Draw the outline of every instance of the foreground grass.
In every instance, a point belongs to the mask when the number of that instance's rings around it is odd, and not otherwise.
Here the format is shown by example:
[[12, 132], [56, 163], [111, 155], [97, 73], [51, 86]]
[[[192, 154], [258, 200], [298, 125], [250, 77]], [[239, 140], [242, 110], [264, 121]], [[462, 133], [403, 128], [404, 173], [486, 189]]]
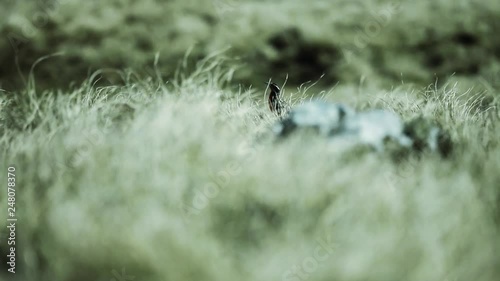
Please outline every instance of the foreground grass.
[[[448, 130], [457, 144], [450, 160], [427, 154], [396, 163], [386, 155], [341, 153], [322, 140], [297, 137], [276, 145], [268, 136], [273, 118], [258, 101], [261, 92], [227, 90], [220, 86], [225, 74], [215, 77], [202, 71], [172, 84], [130, 80], [125, 87], [94, 88], [90, 82], [71, 93], [48, 93], [41, 95], [28, 90], [17, 95], [5, 94], [2, 103], [1, 151], [2, 155], [0, 182], [5, 183], [7, 166], [16, 166], [18, 221], [18, 273], [26, 280], [118, 280], [123, 273], [138, 280], [486, 280], [497, 280], [500, 275], [498, 253], [500, 242], [498, 237], [500, 164], [500, 139], [498, 103], [493, 99], [487, 102], [453, 87], [415, 91], [401, 88], [388, 92], [372, 89], [338, 87], [324, 95], [325, 99], [342, 101], [359, 109], [378, 107], [396, 111], [407, 120], [420, 115], [436, 119]], [[6, 264], [2, 263], [2, 275], [7, 279]], [[8, 255], [2, 238], [2, 257]], [[1, 207], [0, 214], [5, 219], [7, 208]], [[1, 191], [0, 200], [6, 202], [6, 192]]]

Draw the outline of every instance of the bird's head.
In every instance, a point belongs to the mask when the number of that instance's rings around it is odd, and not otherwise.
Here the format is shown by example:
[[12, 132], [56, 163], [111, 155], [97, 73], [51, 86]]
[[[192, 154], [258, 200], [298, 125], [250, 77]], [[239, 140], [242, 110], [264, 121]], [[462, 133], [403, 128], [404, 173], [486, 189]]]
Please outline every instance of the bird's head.
[[267, 82], [268, 88], [269, 86], [270, 91], [268, 99], [268, 105], [270, 110], [275, 113], [279, 116], [280, 116], [285, 112], [284, 107], [283, 101], [281, 100], [280, 95], [281, 90], [279, 86], [276, 84], [271, 82]]
[[271, 94], [273, 94], [277, 96], [279, 95], [281, 91], [280, 87], [276, 84], [271, 82], [265, 82], [266, 86], [267, 84], [271, 92]]

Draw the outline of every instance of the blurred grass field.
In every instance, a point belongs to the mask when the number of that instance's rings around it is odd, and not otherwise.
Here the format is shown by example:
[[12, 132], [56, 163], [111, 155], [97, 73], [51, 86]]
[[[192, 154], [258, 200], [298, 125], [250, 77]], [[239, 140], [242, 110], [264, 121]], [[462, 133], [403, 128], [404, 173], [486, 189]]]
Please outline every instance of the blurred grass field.
[[[36, 6], [27, 1], [11, 2], [0, 13], [1, 41], [13, 33], [22, 35], [34, 11], [53, 6], [45, 24], [34, 24], [34, 35], [12, 48], [11, 42], [0, 41], [0, 152], [0, 183], [7, 183], [7, 167], [15, 165], [17, 181], [17, 275], [7, 273], [8, 264], [1, 262], [0, 280], [124, 281], [189, 280], [388, 280], [443, 281], [468, 280], [497, 281], [500, 276], [500, 184], [499, 37], [494, 35], [499, 26], [500, 4], [496, 1], [420, 1], [416, 2], [360, 1], [174, 1], [42, 1]], [[268, 111], [262, 82], [272, 77], [276, 83], [285, 83], [286, 97], [296, 104], [313, 97], [343, 103], [359, 110], [381, 108], [398, 113], [406, 122], [421, 115], [439, 123], [449, 132], [455, 148], [447, 159], [431, 153], [413, 154], [397, 161], [388, 153], [342, 152], [322, 139], [298, 135], [279, 143], [274, 141], [270, 128], [277, 118]], [[7, 228], [0, 228], [0, 261], [7, 257]], [[7, 207], [1, 206], [0, 218], [7, 218]], [[376, 33], [369, 25], [375, 21], [381, 27]], [[7, 202], [7, 192], [1, 191], [0, 202]], [[357, 40], [366, 40], [366, 45], [357, 45]]]
[[[212, 68], [183, 78], [179, 83], [166, 84], [158, 81], [128, 81], [124, 87], [93, 87], [91, 80], [72, 93], [48, 92], [37, 98], [31, 88], [4, 104], [2, 128], [2, 171], [15, 164], [18, 179], [17, 200], [19, 218], [18, 239], [19, 272], [23, 280], [112, 280], [117, 272], [139, 280], [468, 280], [496, 280], [498, 276], [499, 167], [500, 163], [498, 102], [483, 107], [473, 99], [461, 99], [456, 87], [415, 92], [399, 89], [387, 92], [373, 88], [338, 87], [323, 97], [329, 100], [341, 101], [357, 108], [385, 108], [401, 114], [406, 120], [421, 115], [439, 120], [450, 133], [457, 145], [451, 158], [446, 160], [430, 153], [396, 163], [387, 155], [338, 152], [321, 139], [295, 138], [280, 144], [273, 143], [268, 135], [273, 118], [255, 98], [261, 93], [220, 87], [229, 73]], [[1, 208], [1, 216], [6, 218], [6, 208]], [[6, 173], [1, 173], [0, 180], [6, 182]], [[7, 193], [1, 192], [0, 199], [4, 202]]]

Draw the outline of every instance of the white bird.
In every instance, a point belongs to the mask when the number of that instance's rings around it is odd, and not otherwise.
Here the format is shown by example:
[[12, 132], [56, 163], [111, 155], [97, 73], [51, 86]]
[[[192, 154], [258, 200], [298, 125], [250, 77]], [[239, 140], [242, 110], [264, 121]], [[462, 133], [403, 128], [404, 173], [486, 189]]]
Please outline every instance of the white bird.
[[384, 151], [384, 142], [387, 140], [391, 140], [396, 141], [401, 147], [412, 147], [413, 141], [403, 133], [404, 125], [399, 116], [391, 112], [383, 110], [371, 110], [373, 111], [361, 112], [345, 120], [342, 135], [349, 136], [359, 144], [371, 146], [378, 151]]
[[343, 104], [332, 103], [316, 100], [299, 105], [291, 110], [289, 114], [283, 119], [276, 123], [273, 129], [274, 133], [280, 137], [285, 137], [297, 130], [308, 128], [314, 129], [322, 136], [328, 138], [332, 146], [345, 148], [349, 148], [360, 145], [370, 146], [377, 151], [383, 151], [385, 142], [390, 139], [403, 147], [411, 147], [413, 144], [413, 140], [404, 134], [404, 125], [399, 116], [394, 113], [383, 110], [374, 110], [356, 113], [353, 109]]
[[288, 116], [280, 122], [276, 124], [273, 130], [278, 136], [286, 136], [294, 130], [298, 128], [312, 128], [317, 129], [320, 135], [327, 136], [337, 134], [342, 128], [345, 119], [350, 118], [355, 115], [354, 110], [345, 105], [341, 104], [328, 103], [321, 101], [312, 101], [310, 102], [304, 103], [292, 109]]

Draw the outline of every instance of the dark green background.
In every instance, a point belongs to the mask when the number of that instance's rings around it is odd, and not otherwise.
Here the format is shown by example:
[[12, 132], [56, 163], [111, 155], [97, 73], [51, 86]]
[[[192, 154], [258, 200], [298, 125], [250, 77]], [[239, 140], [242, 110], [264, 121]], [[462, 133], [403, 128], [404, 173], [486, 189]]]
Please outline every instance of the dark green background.
[[[144, 77], [153, 75], [155, 55], [159, 55], [157, 67], [164, 78], [171, 78], [190, 47], [190, 62], [228, 48], [225, 54], [238, 69], [235, 74], [235, 82], [248, 84], [272, 77], [280, 82], [288, 75], [290, 84], [295, 85], [324, 76], [320, 81], [327, 86], [339, 83], [371, 83], [388, 86], [404, 83], [428, 84], [445, 81], [452, 75], [485, 81], [492, 86], [499, 86], [500, 60], [500, 2], [495, 0], [473, 1], [402, 1], [370, 0], [305, 1], [225, 0], [199, 1], [122, 0], [96, 1], [61, 0], [43, 1], [2, 1], [0, 29], [0, 87], [8, 90], [22, 87], [36, 61], [46, 56], [57, 54], [38, 63], [32, 72], [39, 87], [69, 87], [72, 82], [79, 83], [99, 69], [131, 70]], [[117, 84], [121, 79], [108, 70], [103, 81]]]

